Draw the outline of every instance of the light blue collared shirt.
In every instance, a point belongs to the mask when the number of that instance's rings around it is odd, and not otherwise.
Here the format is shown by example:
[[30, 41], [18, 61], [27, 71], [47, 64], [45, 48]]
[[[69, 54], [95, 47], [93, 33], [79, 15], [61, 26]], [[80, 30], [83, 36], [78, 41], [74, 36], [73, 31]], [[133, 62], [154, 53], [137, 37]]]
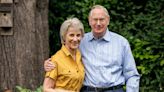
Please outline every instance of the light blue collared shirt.
[[86, 33], [80, 44], [80, 48], [82, 55], [82, 59], [85, 69], [85, 76], [84, 85], [88, 86], [99, 87], [109, 87], [118, 85], [122, 85], [126, 84], [126, 92], [138, 92], [139, 90], [139, 81], [140, 77], [138, 72], [136, 68], [136, 66], [130, 47], [128, 41], [123, 37], [122, 36], [112, 32], [107, 29], [106, 33], [105, 34], [102, 38], [98, 39], [94, 38], [92, 32]]

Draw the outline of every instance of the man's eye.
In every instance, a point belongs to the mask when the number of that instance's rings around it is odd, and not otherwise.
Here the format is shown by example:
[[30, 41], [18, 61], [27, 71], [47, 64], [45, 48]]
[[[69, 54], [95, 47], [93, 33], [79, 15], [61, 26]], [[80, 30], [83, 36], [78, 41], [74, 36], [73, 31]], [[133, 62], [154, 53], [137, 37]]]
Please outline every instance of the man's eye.
[[100, 19], [100, 21], [103, 21], [105, 19]]
[[100, 21], [104, 21], [103, 17], [101, 20], [100, 18]]
[[94, 19], [94, 21], [97, 21], [99, 19]]

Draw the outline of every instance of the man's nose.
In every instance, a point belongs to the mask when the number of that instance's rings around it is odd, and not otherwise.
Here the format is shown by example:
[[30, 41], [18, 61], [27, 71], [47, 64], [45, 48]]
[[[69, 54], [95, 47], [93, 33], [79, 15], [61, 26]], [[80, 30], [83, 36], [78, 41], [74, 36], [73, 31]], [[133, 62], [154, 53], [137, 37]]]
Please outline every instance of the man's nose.
[[100, 20], [97, 20], [97, 25], [100, 25]]

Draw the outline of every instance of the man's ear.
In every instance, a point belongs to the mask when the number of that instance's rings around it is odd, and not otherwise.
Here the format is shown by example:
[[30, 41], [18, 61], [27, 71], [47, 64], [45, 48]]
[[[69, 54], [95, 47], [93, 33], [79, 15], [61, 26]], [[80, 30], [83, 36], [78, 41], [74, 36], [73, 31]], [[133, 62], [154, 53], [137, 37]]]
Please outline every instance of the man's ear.
[[107, 25], [111, 24], [110, 23], [110, 16], [106, 17], [108, 18], [108, 24]]
[[90, 16], [88, 18], [89, 25], [91, 26], [91, 23], [90, 25], [91, 21]]

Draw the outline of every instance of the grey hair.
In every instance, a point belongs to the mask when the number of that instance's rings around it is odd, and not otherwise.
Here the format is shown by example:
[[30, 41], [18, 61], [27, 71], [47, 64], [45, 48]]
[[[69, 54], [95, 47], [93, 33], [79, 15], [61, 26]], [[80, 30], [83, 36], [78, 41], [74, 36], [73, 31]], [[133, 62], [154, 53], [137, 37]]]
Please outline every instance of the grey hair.
[[60, 34], [61, 42], [63, 45], [65, 41], [65, 37], [69, 27], [73, 27], [76, 28], [81, 31], [83, 37], [84, 35], [84, 27], [81, 21], [77, 18], [70, 18], [66, 20], [62, 23], [62, 24], [60, 28]]
[[89, 16], [92, 16], [92, 10], [97, 9], [101, 9], [105, 12], [108, 17], [110, 16], [107, 9], [103, 6], [101, 5], [94, 5], [91, 9], [89, 13]]

